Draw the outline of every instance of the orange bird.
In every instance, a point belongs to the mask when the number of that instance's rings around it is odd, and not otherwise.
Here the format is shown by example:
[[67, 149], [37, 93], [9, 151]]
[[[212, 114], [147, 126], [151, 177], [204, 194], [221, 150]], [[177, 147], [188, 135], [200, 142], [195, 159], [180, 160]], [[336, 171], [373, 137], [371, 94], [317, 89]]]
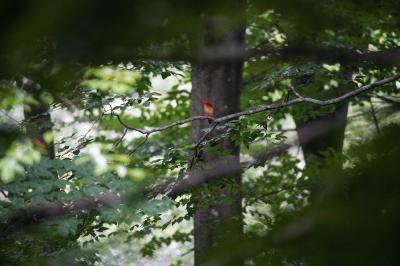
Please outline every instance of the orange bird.
[[[200, 98], [200, 101], [203, 107], [203, 112], [204, 116], [213, 117], [214, 112], [213, 107], [213, 105], [207, 100], [202, 98], [201, 100]], [[213, 121], [210, 119], [208, 119], [209, 124]]]

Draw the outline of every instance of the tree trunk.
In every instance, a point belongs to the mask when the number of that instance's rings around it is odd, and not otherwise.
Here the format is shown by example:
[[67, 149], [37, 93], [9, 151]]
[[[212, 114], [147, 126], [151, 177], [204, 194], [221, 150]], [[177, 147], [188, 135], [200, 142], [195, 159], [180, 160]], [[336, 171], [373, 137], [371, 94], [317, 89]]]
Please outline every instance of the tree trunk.
[[295, 121], [300, 145], [302, 148], [306, 164], [309, 164], [312, 156], [323, 159], [323, 155], [320, 153], [331, 149], [337, 152], [341, 152], [343, 147], [344, 135], [347, 119], [348, 108], [349, 104], [347, 102], [337, 106], [333, 112], [325, 115], [319, 116], [314, 119], [306, 121], [302, 119], [296, 118]]
[[[319, 116], [315, 119], [304, 121], [303, 119], [295, 118], [295, 122], [300, 145], [302, 149], [307, 169], [313, 162], [319, 168], [326, 167], [326, 159], [323, 153], [329, 150], [339, 153], [341, 153], [343, 148], [345, 128], [346, 126], [349, 103], [346, 102], [337, 106], [334, 111], [328, 114]], [[315, 197], [320, 192], [319, 183], [319, 176], [310, 176], [311, 186], [312, 184], [311, 193], [311, 198]]]
[[[241, 187], [241, 174], [233, 176], [224, 176], [218, 179], [218, 189], [216, 197], [216, 202], [207, 204], [204, 193], [196, 191], [194, 197], [207, 205], [197, 204], [194, 216], [194, 233], [195, 265], [221, 265], [221, 262], [216, 262], [216, 256], [219, 250], [225, 250], [233, 243], [232, 239], [240, 239], [243, 233], [242, 204], [241, 192], [232, 190], [230, 186]], [[192, 63], [192, 116], [203, 115], [203, 108], [201, 104], [201, 99], [207, 99], [214, 107], [214, 117], [219, 117], [240, 111], [240, 86], [242, 79], [243, 62], [223, 62], [214, 64], [200, 63]], [[244, 29], [228, 31], [221, 40], [212, 44], [220, 47], [232, 45], [244, 48]], [[239, 146], [228, 139], [223, 139], [216, 144], [216, 148], [229, 156], [231, 163], [239, 165]], [[206, 121], [195, 121], [192, 125], [192, 143], [197, 143], [204, 133], [204, 129], [209, 128], [210, 124]], [[198, 157], [202, 164], [220, 159], [221, 155], [214, 152], [204, 151]], [[221, 133], [217, 128], [212, 136]], [[230, 185], [220, 185], [225, 181], [229, 181]], [[204, 184], [204, 186], [212, 186], [212, 184]]]
[[[318, 168], [322, 168], [327, 167], [324, 152], [331, 150], [336, 153], [342, 153], [343, 147], [345, 130], [347, 122], [347, 117], [349, 105], [349, 102], [346, 101], [335, 106], [334, 110], [330, 113], [322, 115], [310, 120], [310, 119], [305, 120], [302, 118], [294, 117], [300, 146], [301, 146], [303, 152], [306, 168], [315, 163]], [[292, 81], [292, 86], [296, 89], [300, 86], [310, 84], [314, 79], [314, 75], [307, 75]], [[352, 82], [352, 70], [344, 67], [341, 78], [348, 84], [349, 89], [354, 89], [354, 85]], [[320, 188], [319, 176], [310, 176], [312, 188], [311, 189], [311, 197], [318, 195]], [[340, 162], [337, 166], [342, 167]], [[333, 94], [338, 93], [334, 91]]]

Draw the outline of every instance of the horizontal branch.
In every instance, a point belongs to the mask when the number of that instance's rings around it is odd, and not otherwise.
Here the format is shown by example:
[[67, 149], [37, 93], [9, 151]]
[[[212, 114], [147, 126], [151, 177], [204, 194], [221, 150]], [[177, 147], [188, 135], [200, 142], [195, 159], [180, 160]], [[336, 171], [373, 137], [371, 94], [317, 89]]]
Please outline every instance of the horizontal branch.
[[373, 94], [373, 97], [375, 97], [381, 100], [386, 103], [397, 105], [399, 105], [400, 104], [400, 100], [397, 100], [392, 98], [377, 94]]
[[264, 56], [281, 59], [290, 60], [298, 58], [304, 58], [312, 61], [328, 63], [340, 63], [345, 65], [359, 63], [368, 63], [379, 67], [396, 66], [400, 66], [400, 47], [378, 51], [374, 51], [362, 52], [358, 50], [331, 46], [300, 42], [294, 43], [290, 43], [282, 47], [272, 47], [268, 44], [250, 48], [230, 42], [223, 43], [225, 44], [205, 47], [191, 54], [180, 51], [174, 51], [168, 54], [158, 54], [154, 51], [138, 58], [137, 54], [133, 55], [131, 50], [127, 51], [129, 54], [128, 59], [137, 58], [137, 60], [158, 60], [172, 62], [188, 62], [211, 63], [225, 63], [230, 62], [245, 61]]
[[302, 96], [298, 95], [299, 97], [289, 101], [276, 104], [262, 105], [255, 108], [249, 110], [228, 115], [218, 118], [214, 118], [207, 116], [196, 116], [188, 118], [158, 127], [150, 129], [141, 129], [129, 126], [124, 122], [122, 120], [118, 114], [115, 114], [111, 109], [111, 114], [117, 117], [118, 121], [127, 129], [136, 131], [141, 133], [145, 135], [149, 135], [156, 132], [160, 132], [176, 126], [178, 126], [193, 122], [199, 120], [210, 120], [214, 123], [219, 124], [223, 124], [230, 121], [241, 117], [248, 116], [267, 111], [279, 109], [286, 108], [290, 106], [302, 103], [308, 103], [321, 106], [333, 105], [347, 100], [360, 94], [373, 90], [373, 89], [395, 81], [400, 79], [400, 74], [393, 75], [394, 76], [380, 80], [376, 82], [360, 87], [354, 90], [335, 98], [325, 100], [321, 100]]
[[[63, 217], [75, 214], [87, 213], [93, 210], [97, 210], [105, 208], [116, 208], [121, 202], [121, 198], [113, 193], [106, 193], [108, 194], [99, 195], [93, 198], [82, 198], [74, 201], [66, 202], [57, 202], [45, 204], [30, 208], [24, 208], [14, 211], [12, 215], [1, 220], [0, 225], [2, 238], [3, 237], [26, 226], [38, 223], [44, 220], [49, 220]], [[3, 240], [1, 237], [0, 241]]]
[[291, 59], [295, 57], [301, 57], [311, 59], [318, 62], [350, 64], [365, 62], [371, 63], [378, 66], [400, 66], [400, 48], [396, 48], [373, 52], [362, 53], [356, 50], [351, 50], [351, 49], [317, 45], [309, 43], [293, 43], [295, 44], [290, 44], [282, 48], [272, 48], [267, 45], [255, 48], [251, 48], [246, 51], [246, 59], [256, 58], [262, 56], [270, 56], [281, 57]]
[[222, 45], [204, 48], [200, 50], [192, 57], [190, 61], [207, 63], [218, 62], [244, 61], [264, 56], [292, 60], [295, 58], [303, 58], [318, 62], [331, 63], [340, 63], [345, 65], [357, 63], [368, 63], [383, 67], [400, 65], [400, 47], [378, 51], [374, 51], [362, 52], [358, 50], [331, 46], [327, 46], [310, 43], [298, 42], [300, 43], [290, 43], [283, 47], [274, 48], [267, 44], [252, 48], [246, 48], [240, 45], [229, 43]]
[[174, 127], [186, 124], [198, 120], [209, 120], [213, 121], [216, 119], [208, 116], [196, 116], [188, 118], [158, 127], [153, 128], [149, 129], [142, 129], [133, 127], [128, 125], [121, 119], [120, 115], [117, 114], [111, 110], [111, 115], [115, 116], [123, 127], [129, 130], [135, 131], [140, 133], [144, 135], [149, 135], [153, 133], [160, 132], [168, 129]]

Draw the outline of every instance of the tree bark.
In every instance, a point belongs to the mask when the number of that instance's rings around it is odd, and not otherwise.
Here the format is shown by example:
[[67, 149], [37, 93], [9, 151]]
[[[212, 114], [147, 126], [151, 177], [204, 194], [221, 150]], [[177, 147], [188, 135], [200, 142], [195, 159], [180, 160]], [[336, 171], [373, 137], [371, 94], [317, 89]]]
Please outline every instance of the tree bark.
[[[319, 168], [327, 167], [324, 152], [330, 150], [336, 153], [341, 153], [343, 149], [344, 137], [345, 129], [346, 127], [349, 102], [346, 101], [337, 105], [331, 113], [320, 115], [315, 118], [305, 120], [304, 118], [294, 117], [300, 146], [301, 146], [303, 152], [306, 168], [314, 163]], [[320, 190], [318, 176], [313, 175], [310, 179], [312, 187], [311, 196], [311, 199], [318, 194]], [[307, 76], [293, 82], [292, 83], [296, 90], [297, 85], [301, 84], [305, 85], [313, 81], [314, 76]], [[344, 78], [351, 84], [351, 72], [345, 69]]]
[[[194, 192], [195, 199], [207, 205], [199, 204], [195, 205], [194, 224], [194, 235], [195, 265], [220, 265], [224, 263], [215, 261], [218, 251], [227, 249], [234, 239], [238, 240], [242, 237], [243, 231], [242, 206], [242, 198], [238, 189], [232, 189], [232, 187], [240, 188], [241, 182], [241, 174], [233, 176], [223, 176], [218, 179], [218, 188], [215, 202], [211, 203], [206, 201], [206, 193], [200, 192]], [[240, 86], [242, 79], [243, 61], [231, 61], [211, 64], [197, 63], [192, 63], [192, 116], [203, 115], [202, 99], [208, 100], [214, 106], [214, 117], [219, 117], [240, 111]], [[244, 29], [229, 30], [225, 33], [223, 38], [217, 41], [213, 38], [208, 38], [214, 30], [209, 28], [207, 34], [204, 38], [205, 46], [210, 45], [223, 47], [233, 45], [244, 48]], [[239, 167], [239, 147], [230, 140], [225, 138], [217, 142], [215, 148], [231, 158], [229, 163], [233, 163]], [[196, 143], [202, 138], [205, 129], [210, 127], [207, 121], [194, 121], [192, 125], [192, 142]], [[203, 151], [199, 156], [199, 164], [205, 164], [222, 158], [218, 152]], [[222, 132], [217, 128], [211, 136]], [[229, 180], [229, 185], [221, 183]], [[203, 187], [214, 185], [205, 183]]]
[[[337, 106], [333, 112], [313, 119], [306, 122], [301, 119], [295, 119], [295, 122], [300, 145], [302, 149], [304, 157], [306, 170], [313, 164], [320, 169], [327, 167], [335, 167], [333, 166], [327, 165], [327, 159], [324, 153], [325, 152], [330, 150], [336, 153], [342, 153], [344, 140], [344, 136], [347, 120], [347, 116], [349, 103], [347, 102]], [[311, 190], [310, 199], [312, 200], [320, 194], [321, 190], [321, 179], [322, 177], [320, 171], [316, 176], [313, 172], [309, 172], [310, 184]]]
[[341, 152], [343, 147], [345, 129], [347, 120], [347, 116], [349, 103], [347, 102], [337, 106], [334, 111], [328, 114], [319, 116], [314, 119], [305, 121], [305, 120], [297, 118], [295, 120], [299, 142], [303, 152], [306, 165], [311, 163], [312, 157], [323, 158], [322, 152], [326, 151], [330, 149], [337, 152]]

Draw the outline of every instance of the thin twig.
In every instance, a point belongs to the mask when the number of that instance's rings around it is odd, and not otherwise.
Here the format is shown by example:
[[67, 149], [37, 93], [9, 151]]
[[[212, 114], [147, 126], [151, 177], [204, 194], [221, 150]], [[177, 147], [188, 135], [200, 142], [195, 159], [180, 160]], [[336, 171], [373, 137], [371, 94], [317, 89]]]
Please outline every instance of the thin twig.
[[0, 189], [0, 193], [2, 194], [5, 199], [7, 199], [7, 195], [5, 191], [2, 189]]
[[193, 166], [195, 161], [198, 157], [199, 153], [199, 148], [203, 142], [204, 141], [205, 141], [207, 137], [211, 135], [214, 130], [215, 130], [218, 125], [218, 123], [214, 123], [214, 124], [209, 131], [206, 132], [198, 141], [195, 145], [194, 150], [194, 154], [189, 165], [189, 170], [192, 169]]
[[302, 99], [304, 98], [297, 90], [295, 85], [293, 83], [290, 87], [291, 90], [298, 98]]
[[80, 135], [82, 136], [78, 138], [84, 140], [73, 148], [70, 148], [63, 151], [58, 154], [57, 153], [57, 157], [61, 157], [72, 152], [72, 153], [79, 152], [85, 145], [86, 144], [85, 141], [87, 138], [89, 134], [94, 128], [96, 124], [103, 116], [103, 114], [100, 115], [100, 116], [93, 121], [90, 127], [85, 133], [84, 135]]
[[371, 100], [371, 98], [369, 98], [369, 100], [371, 111], [372, 116], [375, 126], [376, 130], [379, 136], [380, 134], [381, 136], [381, 131], [379, 125], [376, 114], [373, 104]]
[[23, 125], [24, 124], [14, 118], [10, 115], [4, 110], [0, 109], [1, 112], [8, 118], [17, 124], [17, 126], [22, 127]]
[[[283, 186], [280, 188], [266, 193], [261, 195], [261, 197], [267, 198], [274, 195], [287, 191], [292, 190], [301, 189], [303, 190], [308, 188], [311, 186], [308, 184], [294, 184], [296, 185], [291, 185]], [[254, 203], [254, 199], [253, 201], [246, 201], [247, 205], [250, 205]]]
[[139, 143], [129, 154], [131, 156], [142, 146], [146, 143], [148, 139], [150, 134], [146, 134], [144, 140]]
[[400, 104], [400, 100], [398, 100], [384, 96], [374, 93], [372, 95], [377, 98], [387, 103], [399, 105]]
[[118, 147], [122, 142], [128, 131], [128, 130], [129, 129], [125, 128], [122, 135], [119, 139], [114, 145], [114, 147]]

